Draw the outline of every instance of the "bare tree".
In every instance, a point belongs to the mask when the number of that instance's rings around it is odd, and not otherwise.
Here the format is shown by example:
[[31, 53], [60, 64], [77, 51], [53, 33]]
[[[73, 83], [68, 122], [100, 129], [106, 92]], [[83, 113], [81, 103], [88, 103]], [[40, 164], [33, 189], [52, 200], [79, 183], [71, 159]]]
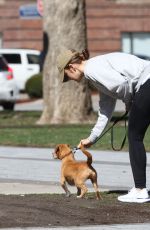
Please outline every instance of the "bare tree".
[[56, 60], [58, 55], [62, 50], [67, 48], [71, 48], [75, 49], [79, 51], [87, 47], [86, 34], [85, 9], [85, 0], [44, 0], [44, 32], [47, 42], [48, 46], [48, 50], [44, 66], [43, 76], [44, 94], [44, 109], [41, 117], [38, 123], [41, 124], [47, 124], [72, 123], [76, 123], [83, 122], [87, 119], [87, 115], [91, 112], [91, 99], [88, 86], [85, 80], [80, 84], [72, 81], [66, 83], [62, 83], [59, 77], [58, 71], [56, 65]]

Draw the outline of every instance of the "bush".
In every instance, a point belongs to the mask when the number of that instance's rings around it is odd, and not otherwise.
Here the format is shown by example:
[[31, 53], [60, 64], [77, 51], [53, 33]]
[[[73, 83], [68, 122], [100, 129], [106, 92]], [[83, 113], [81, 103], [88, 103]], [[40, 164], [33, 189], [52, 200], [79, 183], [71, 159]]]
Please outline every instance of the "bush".
[[28, 94], [30, 98], [42, 98], [43, 94], [42, 79], [42, 73], [40, 73], [35, 75], [34, 75], [30, 78], [27, 80], [25, 87], [25, 90], [27, 94]]

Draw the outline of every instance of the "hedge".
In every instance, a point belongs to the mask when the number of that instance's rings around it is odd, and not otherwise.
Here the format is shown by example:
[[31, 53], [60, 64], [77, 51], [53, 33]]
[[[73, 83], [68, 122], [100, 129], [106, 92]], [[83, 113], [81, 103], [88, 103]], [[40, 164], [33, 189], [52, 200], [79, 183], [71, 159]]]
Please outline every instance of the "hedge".
[[25, 88], [26, 93], [28, 94], [30, 98], [42, 98], [43, 94], [42, 78], [42, 73], [41, 73], [34, 75], [29, 78], [26, 83]]

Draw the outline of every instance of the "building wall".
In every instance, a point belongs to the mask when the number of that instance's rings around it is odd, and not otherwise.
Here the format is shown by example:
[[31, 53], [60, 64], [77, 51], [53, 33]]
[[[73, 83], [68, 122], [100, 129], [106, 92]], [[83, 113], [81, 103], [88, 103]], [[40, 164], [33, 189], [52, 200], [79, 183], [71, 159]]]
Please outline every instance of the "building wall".
[[43, 34], [42, 29], [42, 20], [40, 19], [24, 19], [20, 18], [19, 11], [19, 7], [26, 4], [31, 4], [37, 2], [34, 0], [0, 0], [0, 31], [2, 38], [2, 47], [5, 48], [30, 48], [42, 50], [42, 38]]
[[[88, 47], [92, 55], [121, 50], [121, 36], [122, 32], [150, 32], [150, 0], [136, 0], [128, 1], [130, 0], [86, 0], [87, 33], [88, 43]], [[41, 50], [43, 45], [42, 19], [24, 19], [20, 18], [19, 13], [19, 7], [22, 5], [36, 3], [36, 0], [0, 0], [0, 36], [2, 36], [2, 47], [13, 48], [32, 48]], [[134, 5], [134, 1], [137, 3]]]
[[[133, 4], [133, 0], [129, 2], [128, 0], [124, 1], [108, 0], [86, 0], [86, 4], [87, 26], [88, 46], [90, 51], [94, 55], [98, 53], [103, 53], [115, 51], [120, 51], [122, 47], [121, 42], [121, 32], [150, 32], [150, 2], [143, 0], [138, 0], [139, 4]], [[122, 3], [115, 3], [117, 2], [124, 2]]]

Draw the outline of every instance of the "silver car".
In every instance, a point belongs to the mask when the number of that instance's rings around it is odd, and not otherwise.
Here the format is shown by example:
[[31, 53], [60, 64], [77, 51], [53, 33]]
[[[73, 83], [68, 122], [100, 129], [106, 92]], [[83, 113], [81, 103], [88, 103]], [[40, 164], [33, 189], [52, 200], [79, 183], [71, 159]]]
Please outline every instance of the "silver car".
[[19, 90], [13, 77], [13, 71], [8, 65], [6, 61], [3, 56], [0, 55], [0, 105], [3, 106], [4, 110], [13, 110], [17, 99], [19, 98]]

